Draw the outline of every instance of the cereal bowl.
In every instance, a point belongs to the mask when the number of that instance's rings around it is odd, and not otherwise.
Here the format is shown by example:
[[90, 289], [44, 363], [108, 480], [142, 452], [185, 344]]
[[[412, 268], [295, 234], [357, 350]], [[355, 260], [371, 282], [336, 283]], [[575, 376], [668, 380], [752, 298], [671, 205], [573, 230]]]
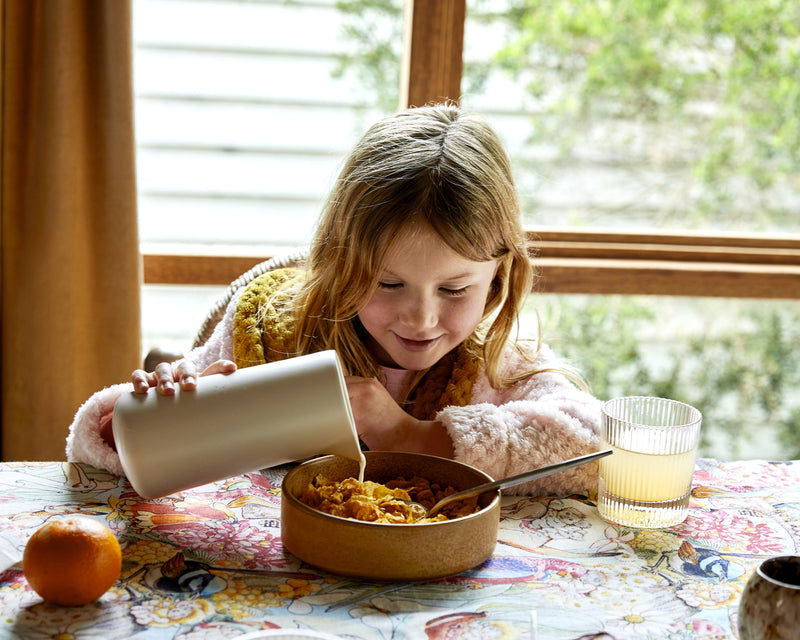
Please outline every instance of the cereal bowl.
[[[299, 497], [304, 489], [319, 473], [334, 481], [358, 476], [358, 463], [340, 456], [326, 456], [307, 461], [289, 470], [282, 483], [281, 518], [281, 534], [284, 548], [305, 562], [323, 570], [341, 575], [379, 581], [416, 581], [434, 579], [456, 574], [481, 564], [491, 556], [497, 540], [500, 510], [500, 491], [487, 493], [478, 499], [479, 511], [453, 520], [407, 524], [390, 524], [362, 521], [334, 516], [317, 510], [301, 502]], [[366, 463], [365, 480], [384, 483], [397, 478], [417, 476], [461, 491], [492, 480], [490, 476], [471, 466], [448, 459], [418, 454], [393, 452], [365, 452]]]

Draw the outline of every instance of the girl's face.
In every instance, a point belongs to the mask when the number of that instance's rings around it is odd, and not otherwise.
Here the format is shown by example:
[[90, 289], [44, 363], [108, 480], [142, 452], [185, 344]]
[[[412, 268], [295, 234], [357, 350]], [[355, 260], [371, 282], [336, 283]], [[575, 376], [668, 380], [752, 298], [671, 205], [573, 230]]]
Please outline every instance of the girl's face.
[[368, 333], [367, 348], [380, 365], [416, 371], [428, 368], [472, 334], [482, 318], [491, 283], [498, 265], [498, 261], [477, 262], [466, 259], [449, 248], [430, 227], [410, 236], [402, 237], [395, 241], [379, 279], [378, 287], [357, 316]]

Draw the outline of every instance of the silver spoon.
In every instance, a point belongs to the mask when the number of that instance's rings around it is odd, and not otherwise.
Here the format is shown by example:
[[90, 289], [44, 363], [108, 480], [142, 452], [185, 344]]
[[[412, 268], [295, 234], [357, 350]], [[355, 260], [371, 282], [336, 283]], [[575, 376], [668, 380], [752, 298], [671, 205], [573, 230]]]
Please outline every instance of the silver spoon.
[[453, 502], [481, 495], [488, 492], [506, 488], [539, 478], [551, 475], [572, 467], [582, 465], [613, 453], [611, 449], [600, 451], [525, 472], [503, 479], [478, 485], [469, 489], [463, 490], [445, 497], [438, 501], [429, 510], [417, 502], [409, 501], [404, 501], [412, 507], [412, 514], [415, 521], [434, 516], [445, 506]]

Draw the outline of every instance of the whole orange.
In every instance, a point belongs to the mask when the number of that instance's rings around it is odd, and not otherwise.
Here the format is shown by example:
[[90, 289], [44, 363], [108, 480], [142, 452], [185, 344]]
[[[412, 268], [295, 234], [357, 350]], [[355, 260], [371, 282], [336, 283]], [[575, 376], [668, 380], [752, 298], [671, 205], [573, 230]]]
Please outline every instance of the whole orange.
[[94, 601], [106, 592], [118, 578], [121, 568], [121, 548], [113, 532], [101, 522], [86, 516], [69, 516], [50, 520], [33, 534], [26, 545], [23, 556], [23, 573], [31, 588], [46, 601], [62, 605], [81, 605]]

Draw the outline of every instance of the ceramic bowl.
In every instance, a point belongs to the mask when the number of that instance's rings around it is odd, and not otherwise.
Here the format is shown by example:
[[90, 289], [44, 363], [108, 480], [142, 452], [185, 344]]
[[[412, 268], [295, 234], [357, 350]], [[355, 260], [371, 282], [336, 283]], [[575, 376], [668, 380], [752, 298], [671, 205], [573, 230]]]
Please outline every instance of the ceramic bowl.
[[769, 559], [760, 564], [749, 578], [741, 597], [738, 612], [738, 628], [740, 640], [796, 640], [800, 634], [800, 556], [782, 556]]
[[[324, 456], [303, 463], [287, 472], [282, 485], [281, 518], [282, 541], [285, 549], [309, 564], [335, 574], [379, 581], [418, 581], [438, 578], [459, 573], [479, 565], [491, 556], [497, 540], [500, 511], [500, 491], [486, 494], [479, 498], [480, 510], [468, 516], [448, 521], [413, 524], [389, 524], [359, 521], [330, 515], [316, 510], [300, 502], [298, 498], [305, 486], [320, 472], [333, 481], [358, 476], [358, 464], [354, 461], [336, 456]], [[492, 481], [491, 477], [476, 468], [448, 459], [411, 453], [379, 452], [365, 452], [366, 462], [365, 479], [383, 483], [396, 478], [417, 476], [461, 490]]]

